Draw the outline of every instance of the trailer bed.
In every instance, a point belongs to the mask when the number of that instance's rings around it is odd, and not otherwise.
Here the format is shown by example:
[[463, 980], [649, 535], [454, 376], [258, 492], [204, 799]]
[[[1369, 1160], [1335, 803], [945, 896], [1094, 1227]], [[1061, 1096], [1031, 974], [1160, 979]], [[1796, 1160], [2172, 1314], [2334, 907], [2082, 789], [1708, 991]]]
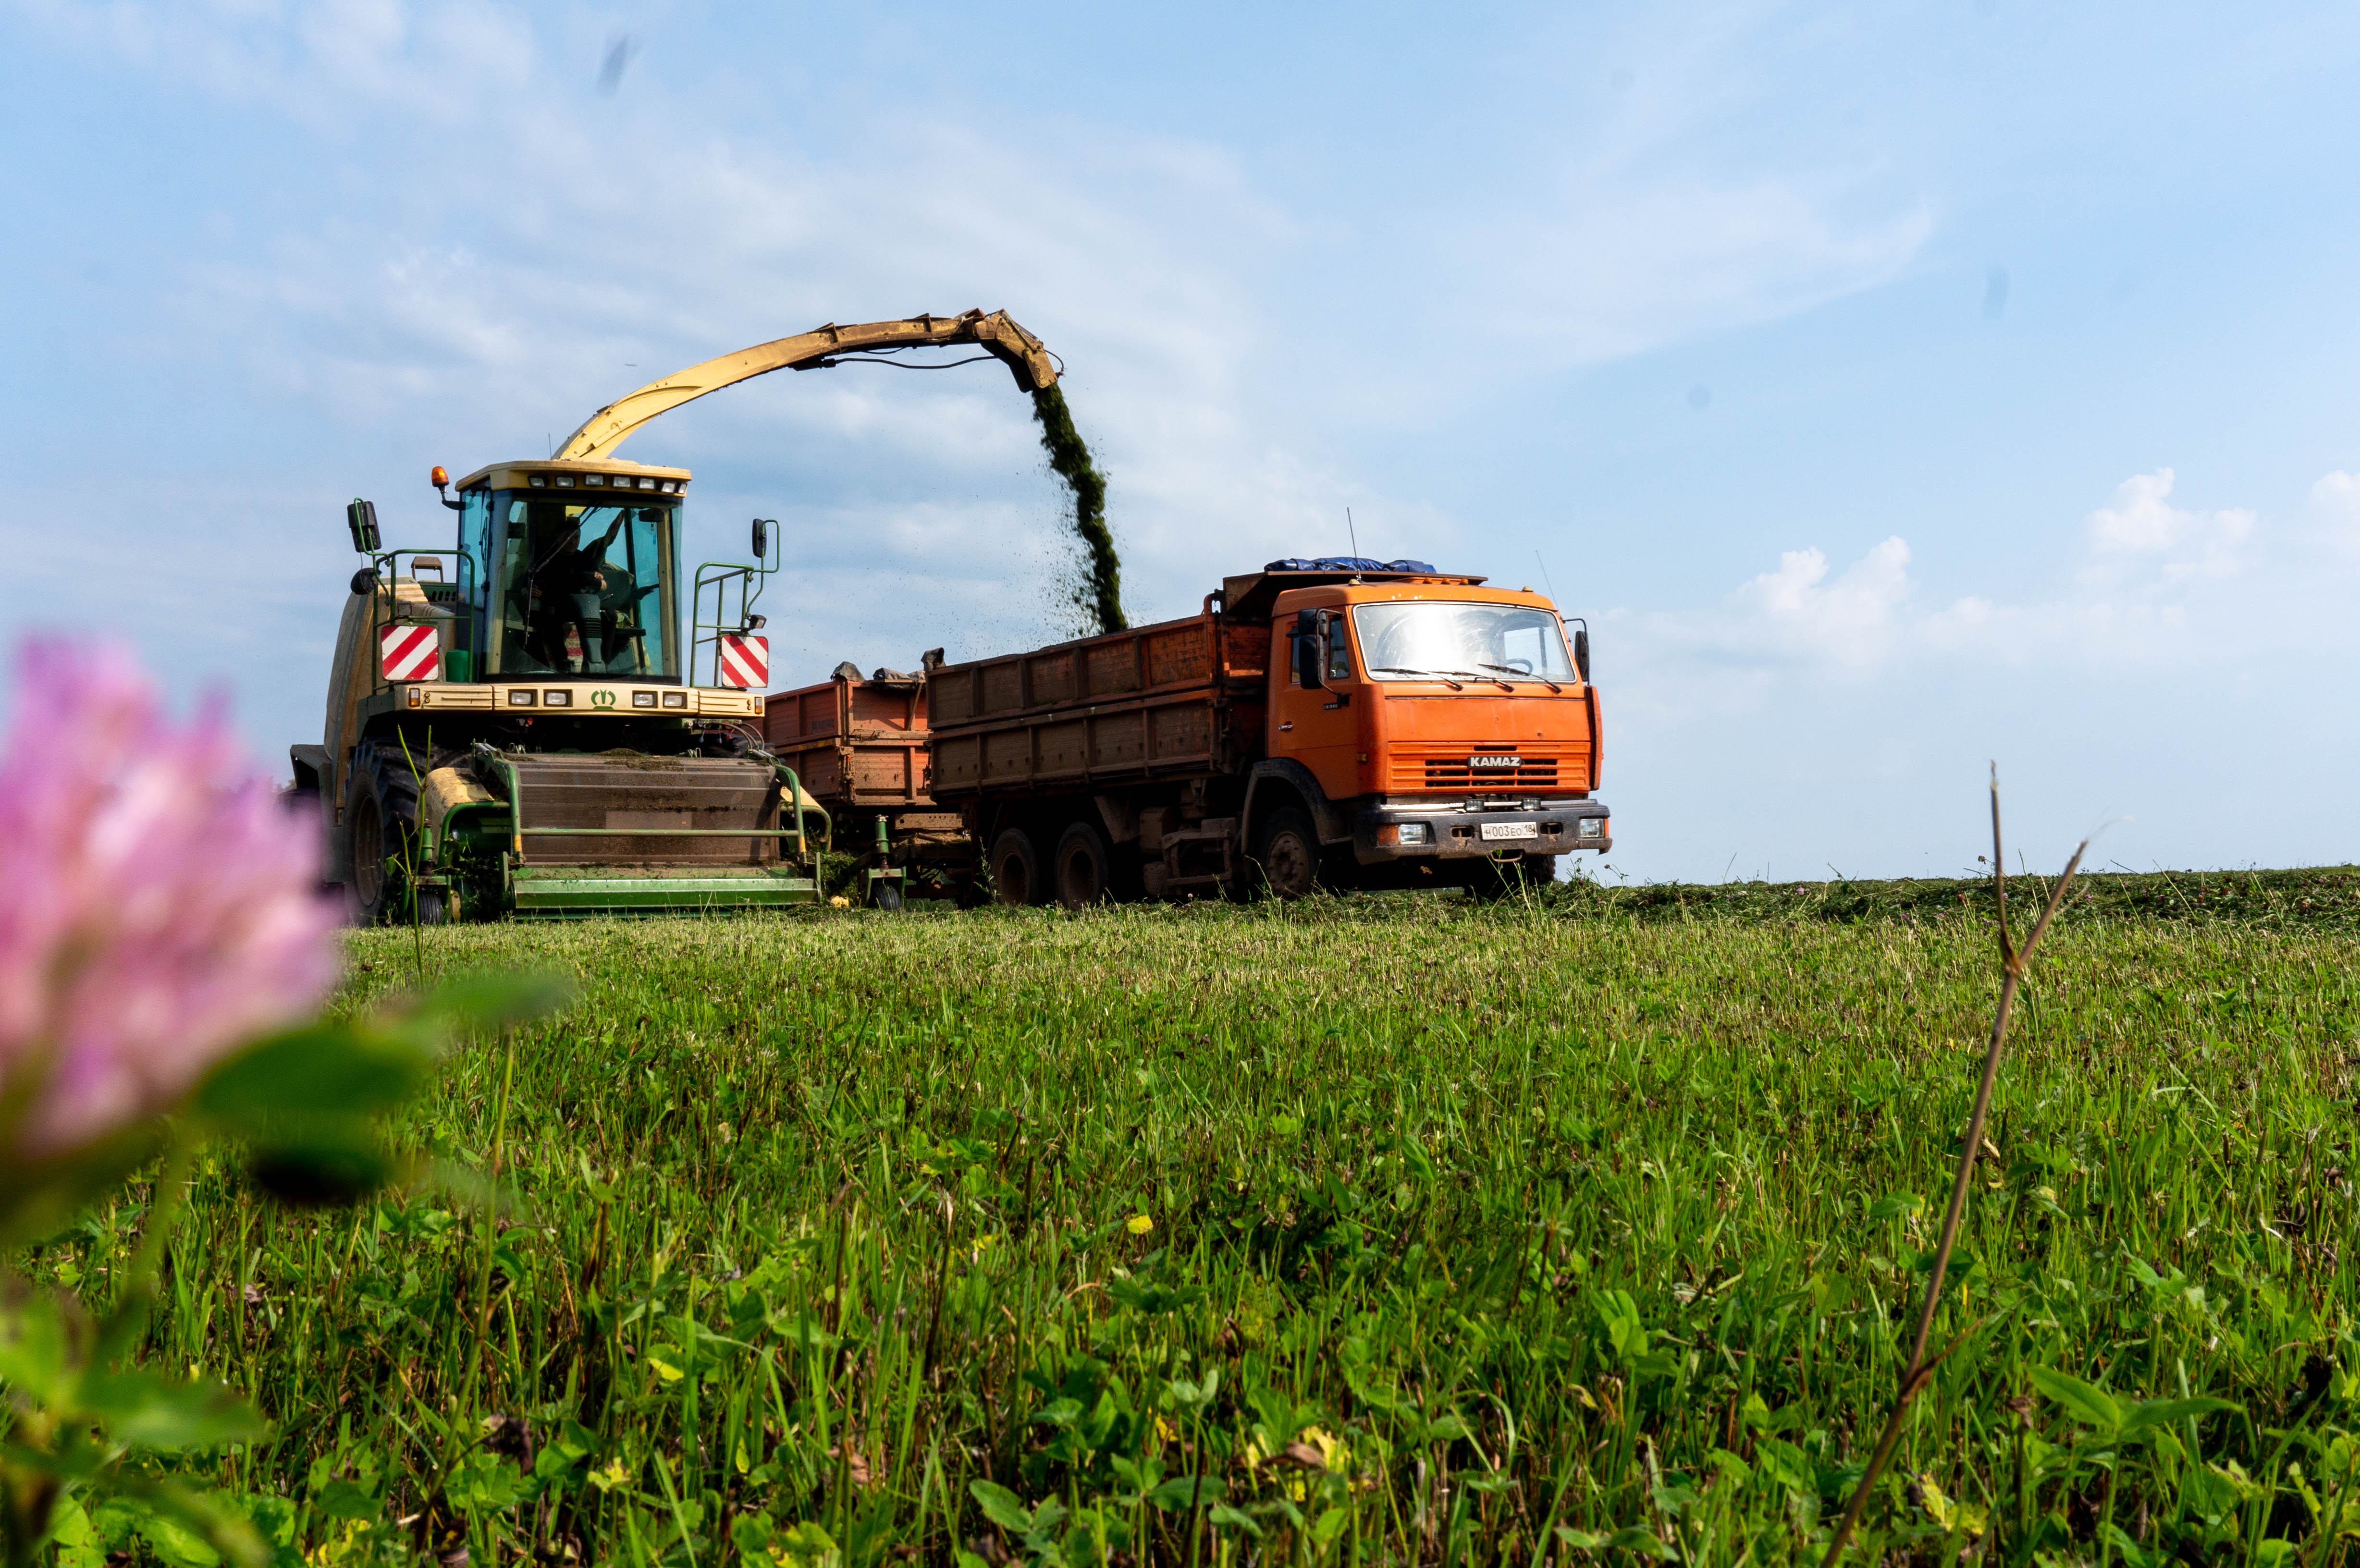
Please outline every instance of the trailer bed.
[[871, 681], [845, 665], [827, 681], [769, 696], [762, 723], [765, 738], [776, 756], [794, 769], [808, 792], [831, 810], [928, 811], [934, 804], [924, 789], [929, 737], [927, 685], [922, 679]]

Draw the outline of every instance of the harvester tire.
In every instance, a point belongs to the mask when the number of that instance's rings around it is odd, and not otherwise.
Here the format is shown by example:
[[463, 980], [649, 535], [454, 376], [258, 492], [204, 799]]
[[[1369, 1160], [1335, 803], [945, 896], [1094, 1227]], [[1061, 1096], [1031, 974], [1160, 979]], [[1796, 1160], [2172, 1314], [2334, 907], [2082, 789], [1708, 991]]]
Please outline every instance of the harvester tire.
[[993, 842], [989, 865], [996, 900], [1005, 907], [1023, 907], [1044, 901], [1049, 887], [1042, 873], [1039, 855], [1030, 834], [1024, 829], [1012, 827], [1002, 831]]
[[388, 862], [410, 862], [415, 851], [418, 784], [400, 756], [386, 757], [374, 739], [364, 739], [355, 750], [346, 821], [352, 879], [349, 893], [355, 924], [373, 927], [399, 915], [406, 896], [403, 877]]
[[1065, 909], [1075, 910], [1108, 901], [1112, 885], [1110, 853], [1103, 833], [1089, 822], [1074, 822], [1060, 835], [1054, 856], [1055, 896]]
[[1261, 835], [1256, 858], [1271, 893], [1283, 899], [1297, 899], [1320, 889], [1323, 883], [1321, 845], [1307, 816], [1293, 808], [1284, 808], [1271, 813]]

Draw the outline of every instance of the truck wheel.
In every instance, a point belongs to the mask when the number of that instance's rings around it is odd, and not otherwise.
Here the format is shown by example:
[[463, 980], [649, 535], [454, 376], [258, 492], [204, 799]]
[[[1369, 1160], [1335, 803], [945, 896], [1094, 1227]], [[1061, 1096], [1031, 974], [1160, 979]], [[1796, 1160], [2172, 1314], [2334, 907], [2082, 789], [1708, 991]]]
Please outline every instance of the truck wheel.
[[355, 923], [371, 927], [397, 915], [402, 896], [399, 873], [389, 868], [388, 861], [406, 860], [414, 854], [417, 786], [405, 766], [389, 763], [372, 740], [364, 740], [354, 753], [351, 801], [346, 815], [352, 877], [351, 892]]
[[1054, 857], [1056, 898], [1066, 909], [1078, 909], [1107, 901], [1111, 887], [1110, 854], [1103, 834], [1091, 823], [1078, 821], [1067, 826], [1059, 838]]
[[1272, 893], [1284, 899], [1298, 899], [1318, 889], [1321, 885], [1321, 847], [1310, 822], [1302, 812], [1288, 807], [1271, 813], [1261, 835], [1257, 859]]
[[993, 844], [989, 864], [996, 896], [1002, 906], [1023, 907], [1044, 901], [1047, 889], [1040, 872], [1039, 858], [1031, 835], [1020, 828], [1008, 828], [1000, 833]]

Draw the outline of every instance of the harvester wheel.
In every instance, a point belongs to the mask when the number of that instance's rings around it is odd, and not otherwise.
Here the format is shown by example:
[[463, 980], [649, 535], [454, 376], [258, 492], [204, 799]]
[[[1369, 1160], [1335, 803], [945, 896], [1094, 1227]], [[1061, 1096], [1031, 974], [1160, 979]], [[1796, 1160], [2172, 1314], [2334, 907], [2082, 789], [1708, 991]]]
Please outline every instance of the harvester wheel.
[[352, 775], [352, 798], [346, 812], [352, 875], [351, 893], [355, 923], [374, 926], [399, 912], [402, 878], [388, 863], [407, 860], [414, 854], [417, 786], [406, 767], [381, 755], [374, 740], [365, 740], [355, 748]]
[[1059, 837], [1054, 855], [1056, 900], [1067, 909], [1077, 909], [1108, 901], [1111, 883], [1110, 855], [1104, 835], [1092, 822], [1077, 822], [1069, 824]]
[[1040, 870], [1039, 857], [1031, 835], [1020, 827], [1003, 830], [994, 841], [989, 861], [995, 895], [1000, 905], [1021, 908], [1043, 901], [1048, 888]]
[[1298, 899], [1318, 889], [1321, 885], [1321, 846], [1308, 819], [1299, 811], [1285, 807], [1270, 814], [1262, 834], [1257, 858], [1272, 892], [1283, 899]]

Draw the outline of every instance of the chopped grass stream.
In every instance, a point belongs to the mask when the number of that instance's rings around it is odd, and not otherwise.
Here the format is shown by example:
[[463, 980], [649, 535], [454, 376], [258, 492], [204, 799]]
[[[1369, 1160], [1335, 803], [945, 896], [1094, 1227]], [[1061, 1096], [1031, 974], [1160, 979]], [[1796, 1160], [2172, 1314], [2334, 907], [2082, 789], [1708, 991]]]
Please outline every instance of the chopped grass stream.
[[[1891, 1399], [1995, 988], [1989, 920], [1956, 897], [1867, 909], [1846, 920], [1643, 901], [1578, 887], [1524, 906], [1409, 897], [1099, 913], [849, 914], [431, 931], [427, 975], [543, 965], [577, 977], [579, 1001], [559, 1018], [466, 1046], [399, 1133], [421, 1174], [355, 1211], [275, 1209], [226, 1161], [202, 1177], [148, 1354], [226, 1377], [276, 1423], [270, 1442], [189, 1459], [307, 1561], [634, 1562], [1142, 1562], [1801, 1561], [1814, 1558]], [[2101, 902], [2063, 916], [2027, 991], [1934, 1345], [1949, 1347], [1864, 1527], [1862, 1560], [2315, 1563], [2343, 1556], [2360, 1526], [2350, 1148], [2360, 1005], [2349, 923], [2164, 918]], [[37, 1274], [82, 1281], [122, 1259], [139, 1214], [130, 1200], [36, 1258]], [[356, 933], [346, 1006], [367, 1006], [418, 983], [410, 932]]]
[[1033, 416], [1041, 430], [1040, 440], [1052, 469], [1066, 485], [1073, 502], [1072, 526], [1086, 555], [1084, 580], [1072, 590], [1072, 603], [1093, 617], [1093, 634], [1122, 631], [1129, 626], [1120, 603], [1120, 561], [1105, 515], [1106, 484], [1073, 419], [1062, 386], [1054, 384], [1032, 394]]

